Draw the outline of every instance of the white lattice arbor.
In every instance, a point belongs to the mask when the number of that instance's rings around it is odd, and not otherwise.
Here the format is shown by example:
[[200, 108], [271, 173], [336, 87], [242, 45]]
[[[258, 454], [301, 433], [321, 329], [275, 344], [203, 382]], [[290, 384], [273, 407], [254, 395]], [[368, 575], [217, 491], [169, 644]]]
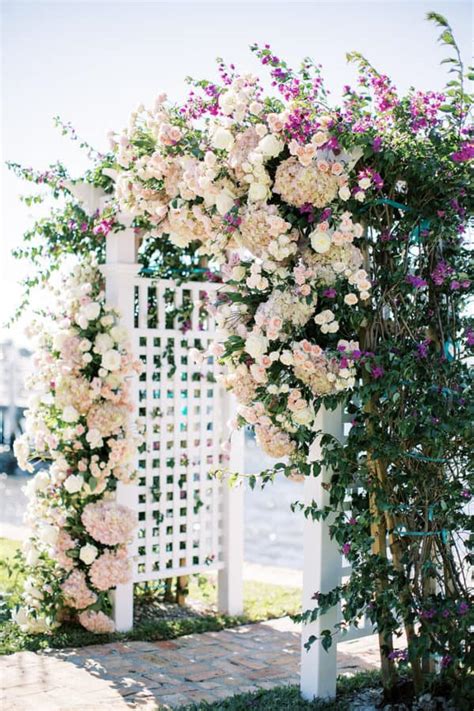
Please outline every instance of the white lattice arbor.
[[[206, 307], [206, 300], [216, 288], [216, 284], [199, 282], [178, 283], [140, 277], [136, 257], [135, 234], [128, 228], [108, 235], [106, 264], [103, 268], [108, 302], [120, 311], [122, 322], [130, 331], [134, 353], [143, 363], [143, 372], [133, 384], [136, 411], [145, 423], [145, 443], [137, 459], [138, 478], [133, 485], [118, 484], [117, 500], [137, 511], [138, 530], [129, 552], [133, 560], [133, 579], [128, 585], [119, 585], [114, 593], [114, 615], [117, 629], [125, 631], [133, 626], [133, 583], [164, 579], [213, 570], [218, 572], [218, 606], [221, 611], [238, 615], [242, 610], [243, 519], [243, 490], [212, 479], [208, 472], [221, 464], [221, 442], [227, 436], [227, 423], [233, 414], [233, 402], [215, 383], [216, 363], [210, 358], [202, 369], [189, 359], [189, 348], [204, 348], [213, 337], [214, 322]], [[304, 524], [303, 610], [314, 608], [314, 591], [326, 592], [338, 585], [351, 572], [329, 534], [331, 518], [318, 522], [308, 518]], [[322, 629], [333, 629], [340, 618], [340, 609], [335, 607], [316, 621], [304, 626], [302, 631], [301, 690], [304, 699], [334, 697], [336, 690], [336, 642], [326, 653], [316, 641], [307, 652], [304, 646], [311, 636], [319, 637]], [[327, 505], [331, 471], [324, 468], [319, 477], [306, 477], [304, 494], [305, 504]], [[332, 412], [322, 407], [318, 414], [317, 429], [343, 440], [350, 426], [340, 407]], [[244, 436], [242, 431], [232, 435], [228, 468], [232, 472], [243, 472]], [[372, 626], [365, 620], [361, 626], [347, 631], [339, 641], [373, 634]], [[93, 212], [99, 205], [98, 193], [84, 189], [78, 197]], [[189, 305], [189, 325], [184, 332], [173, 312], [184, 304]], [[120, 215], [120, 221], [126, 224], [126, 216]]]
[[[133, 584], [212, 571], [218, 571], [218, 602], [220, 610], [234, 615], [242, 613], [243, 507], [243, 491], [211, 477], [210, 472], [224, 464], [222, 442], [229, 437], [228, 422], [232, 415], [229, 397], [216, 382], [218, 365], [211, 356], [201, 365], [196, 365], [189, 356], [189, 348], [205, 349], [213, 337], [215, 325], [207, 306], [217, 288], [217, 284], [198, 282], [179, 283], [140, 277], [136, 261], [135, 236], [132, 228], [107, 236], [107, 257], [104, 272], [108, 302], [120, 311], [122, 324], [130, 330], [134, 355], [142, 361], [143, 371], [133, 384], [136, 411], [144, 425], [144, 442], [137, 459], [138, 477], [133, 485], [118, 485], [117, 500], [137, 511], [138, 529], [129, 551], [133, 561], [133, 579], [130, 584], [119, 586], [114, 594], [115, 621], [118, 630], [130, 629], [133, 624]], [[243, 460], [243, 432], [232, 435], [229, 467], [230, 471], [241, 471]], [[184, 306], [190, 314], [185, 328], [175, 312]]]

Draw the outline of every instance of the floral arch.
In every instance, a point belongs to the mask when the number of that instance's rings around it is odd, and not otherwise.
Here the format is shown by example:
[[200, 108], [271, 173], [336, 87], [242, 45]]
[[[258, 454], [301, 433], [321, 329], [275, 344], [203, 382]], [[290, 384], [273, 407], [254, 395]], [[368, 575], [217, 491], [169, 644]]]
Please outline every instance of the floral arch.
[[[237, 425], [251, 425], [263, 450], [282, 461], [260, 475], [264, 484], [279, 473], [317, 477], [323, 468], [331, 472], [324, 507], [313, 501], [300, 503], [306, 517], [331, 522], [330, 534], [352, 566], [351, 578], [330, 590], [315, 590], [315, 607], [304, 611], [300, 619], [311, 624], [340, 603], [343, 616], [330, 628], [320, 628], [319, 638], [326, 650], [342, 631], [367, 616], [378, 630], [385, 688], [394, 688], [398, 672], [408, 663], [418, 692], [435, 671], [454, 684], [468, 673], [470, 590], [459, 561], [472, 561], [462, 533], [471, 525], [465, 506], [470, 494], [469, 402], [473, 391], [465, 356], [474, 339], [465, 311], [472, 275], [471, 254], [464, 238], [471, 208], [469, 162], [473, 155], [468, 118], [471, 100], [464, 87], [465, 73], [452, 33], [445, 19], [433, 12], [430, 17], [442, 28], [441, 41], [454, 52], [447, 60], [453, 76], [444, 93], [411, 90], [404, 96], [360, 55], [349, 55], [360, 71], [357, 88], [346, 87], [341, 106], [330, 105], [319, 67], [307, 58], [295, 72], [268, 47], [250, 47], [270, 75], [274, 92], [267, 94], [258, 78], [219, 64], [220, 82], [194, 81], [187, 101], [178, 107], [161, 95], [151, 108], [138, 107], [125, 131], [111, 136], [111, 153], [96, 158], [85, 180], [111, 197], [101, 211], [85, 214], [75, 188], [59, 168], [41, 178], [67, 199], [60, 221], [67, 247], [57, 239], [57, 220], [41, 225], [48, 245], [42, 255], [26, 248], [35, 261], [71, 249], [101, 259], [106, 235], [123, 229], [122, 213], [130, 214], [136, 238], [144, 236], [139, 252], [142, 269], [159, 277], [215, 279], [223, 283], [211, 308], [218, 325], [217, 339], [206, 353], [194, 353], [197, 362], [212, 356], [225, 366], [224, 383], [238, 401]], [[129, 407], [123, 377], [134, 365], [114, 318], [89, 273], [93, 266], [82, 266], [61, 294], [70, 300], [59, 313], [78, 342], [70, 351], [74, 367], [87, 378], [94, 364], [105, 380], [97, 425], [87, 413], [88, 434], [83, 433], [81, 409], [42, 399], [32, 417], [42, 420], [59, 411], [60, 432], [40, 432], [41, 445], [68, 461], [52, 475], [35, 477], [35, 506], [58, 488], [66, 519], [79, 489], [95, 500], [80, 511], [81, 533], [93, 538], [78, 549], [61, 518], [59, 539], [44, 531], [44, 568], [68, 571], [77, 557], [79, 567], [35, 604], [35, 583], [25, 592], [31, 608], [18, 614], [18, 623], [42, 625], [45, 610], [55, 625], [58, 609], [78, 609], [80, 622], [106, 629], [110, 601], [101, 591], [125, 578], [127, 563], [121, 548], [129, 534], [128, 519], [108, 502], [108, 480], [131, 475], [118, 455], [118, 474], [108, 463], [113, 452], [133, 445], [127, 422], [118, 412]], [[85, 437], [91, 452], [99, 450], [104, 407], [115, 422], [104, 467], [85, 462], [82, 475], [80, 442]], [[342, 407], [350, 414], [351, 428], [344, 441], [318, 428], [318, 411]], [[50, 344], [40, 377], [63, 365], [67, 343]], [[393, 640], [404, 629], [408, 643], [404, 653], [394, 651]], [[179, 314], [185, 328], [189, 313], [183, 307]], [[18, 168], [26, 178], [39, 182], [38, 176]], [[42, 568], [30, 549], [36, 575]], [[100, 527], [111, 518], [107, 537]], [[350, 514], [344, 503], [351, 496]]]

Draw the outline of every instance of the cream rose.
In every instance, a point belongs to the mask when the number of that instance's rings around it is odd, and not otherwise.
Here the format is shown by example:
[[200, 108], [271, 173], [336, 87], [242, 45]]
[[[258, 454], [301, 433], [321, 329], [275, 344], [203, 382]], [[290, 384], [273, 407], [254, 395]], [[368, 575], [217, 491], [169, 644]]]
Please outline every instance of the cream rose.
[[79, 553], [79, 557], [86, 565], [90, 565], [96, 558], [98, 554], [98, 549], [94, 545], [90, 544], [85, 544], [87, 545], [82, 546]]
[[63, 421], [69, 423], [76, 423], [79, 418], [79, 413], [74, 406], [68, 405], [63, 409], [62, 418]]
[[80, 309], [81, 316], [82, 316], [88, 320], [93, 320], [97, 319], [100, 314], [101, 308], [100, 304], [96, 302], [92, 302], [87, 304]]
[[289, 350], [283, 350], [279, 358], [281, 362], [285, 365], [292, 365], [294, 361], [293, 355], [291, 351]]
[[248, 195], [249, 201], [254, 202], [265, 200], [267, 196], [268, 191], [267, 186], [261, 183], [255, 182], [250, 185]]
[[235, 201], [234, 197], [228, 192], [226, 190], [222, 190], [216, 198], [215, 204], [218, 211], [220, 215], [224, 215], [231, 210], [234, 205]]
[[95, 353], [102, 354], [109, 350], [113, 348], [114, 341], [112, 337], [105, 333], [101, 333], [96, 336], [93, 349]]
[[310, 235], [311, 246], [317, 253], [322, 254], [326, 253], [330, 248], [331, 244], [331, 240], [329, 236], [326, 232], [322, 232], [318, 230], [314, 230]]
[[48, 545], [54, 545], [57, 540], [59, 532], [57, 527], [46, 523], [41, 525], [38, 531], [39, 540]]
[[309, 426], [313, 422], [314, 418], [314, 414], [311, 408], [307, 407], [303, 409], [292, 413], [292, 418], [294, 422], [303, 426]]
[[110, 331], [110, 335], [116, 343], [124, 343], [128, 338], [128, 332], [126, 328], [121, 326], [113, 326]]
[[245, 345], [245, 351], [252, 357], [256, 360], [260, 359], [266, 352], [268, 347], [268, 339], [263, 336], [259, 336], [255, 334], [251, 334], [246, 340]]
[[318, 132], [312, 137], [311, 141], [316, 147], [320, 147], [325, 144], [328, 140], [329, 137], [327, 133], [319, 132]]
[[32, 481], [32, 487], [35, 492], [44, 491], [50, 483], [50, 477], [48, 472], [44, 470], [40, 470], [34, 477]]
[[232, 270], [231, 275], [231, 279], [234, 281], [240, 281], [244, 278], [246, 274], [246, 270], [245, 267], [241, 266], [235, 266]]
[[119, 369], [121, 365], [121, 355], [117, 350], [111, 349], [103, 353], [101, 360], [101, 364], [103, 368], [110, 371], [114, 371]]
[[212, 139], [212, 146], [217, 149], [226, 150], [230, 150], [234, 143], [234, 139], [232, 134], [230, 130], [220, 127], [214, 132]]
[[102, 437], [100, 433], [97, 429], [93, 428], [88, 431], [86, 435], [86, 439], [90, 447], [94, 449], [101, 447], [103, 443]]
[[78, 493], [82, 488], [84, 483], [84, 479], [82, 475], [78, 475], [70, 474], [65, 480], [63, 484], [64, 489], [69, 493], [72, 494]]
[[219, 97], [219, 105], [224, 115], [230, 115], [234, 111], [236, 103], [235, 95], [228, 91], [224, 93]]
[[262, 153], [264, 157], [271, 158], [278, 156], [284, 148], [284, 143], [282, 141], [272, 134], [268, 134], [260, 140], [258, 146], [258, 150]]
[[352, 293], [348, 293], [344, 298], [344, 302], [348, 305], [351, 306], [356, 304], [358, 302], [358, 298], [356, 294]]

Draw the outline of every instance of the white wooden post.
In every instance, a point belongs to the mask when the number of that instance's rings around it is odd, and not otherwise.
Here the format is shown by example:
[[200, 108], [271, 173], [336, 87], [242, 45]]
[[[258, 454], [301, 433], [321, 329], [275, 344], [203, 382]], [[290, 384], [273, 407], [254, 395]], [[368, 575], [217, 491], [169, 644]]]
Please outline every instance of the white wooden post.
[[[107, 236], [106, 249], [106, 264], [101, 268], [105, 278], [107, 303], [116, 308], [120, 316], [120, 323], [128, 329], [131, 338], [132, 348], [134, 344], [133, 334], [134, 324], [134, 280], [138, 272], [136, 261], [135, 236], [133, 229], [129, 228], [116, 233], [111, 233]], [[119, 585], [111, 594], [113, 605], [113, 615], [117, 631], [127, 631], [133, 627], [133, 581], [126, 584]], [[125, 484], [119, 481], [117, 485], [116, 498], [117, 502], [135, 510], [138, 508], [138, 487], [134, 484]], [[131, 416], [136, 418], [137, 408], [138, 385], [136, 376], [134, 376], [131, 391], [131, 396], [136, 406]], [[129, 549], [129, 554], [131, 558], [135, 555], [135, 544], [130, 544]], [[119, 215], [119, 221], [125, 223], [124, 216]]]
[[[303, 611], [314, 608], [318, 602], [312, 597], [316, 591], [326, 593], [339, 584], [341, 579], [342, 559], [337, 543], [330, 538], [329, 529], [331, 522], [330, 517], [323, 521], [314, 521], [308, 516], [304, 524]], [[338, 606], [335, 606], [314, 622], [304, 625], [302, 631], [301, 670], [301, 693], [304, 699], [309, 700], [316, 698], [333, 698], [336, 692], [337, 663], [337, 644], [335, 639], [328, 652], [323, 649], [319, 640], [321, 631], [327, 629], [334, 631], [334, 626], [338, 620]], [[330, 481], [331, 471], [324, 467], [318, 477], [305, 477], [304, 490], [304, 499], [306, 507], [314, 501], [320, 508], [329, 503], [329, 493], [323, 486]], [[330, 412], [323, 407], [318, 412], [316, 427], [324, 433], [332, 434], [342, 442], [343, 436], [343, 419], [341, 406]], [[308, 651], [303, 646], [313, 634], [317, 638]], [[317, 458], [322, 454], [319, 447]]]
[[[222, 498], [222, 519], [223, 523], [222, 536], [224, 567], [218, 571], [218, 611], [231, 615], [240, 615], [243, 611], [243, 504], [244, 490], [242, 484], [230, 487], [227, 480], [224, 480]], [[228, 468], [231, 473], [244, 473], [244, 458], [245, 436], [243, 428], [232, 433]], [[226, 421], [235, 417], [235, 399], [226, 393], [223, 398], [223, 410], [226, 416], [224, 426], [228, 426]]]

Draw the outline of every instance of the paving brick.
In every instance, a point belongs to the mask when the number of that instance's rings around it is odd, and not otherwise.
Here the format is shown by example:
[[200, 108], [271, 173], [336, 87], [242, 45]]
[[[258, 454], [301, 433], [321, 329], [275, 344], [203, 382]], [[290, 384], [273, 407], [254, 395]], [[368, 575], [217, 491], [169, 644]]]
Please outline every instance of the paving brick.
[[165, 640], [165, 641], [154, 642], [154, 646], [160, 649], [172, 650], [177, 649], [179, 648], [179, 644], [177, 642], [169, 640]]
[[196, 682], [199, 681], [205, 681], [219, 676], [220, 672], [217, 670], [205, 670], [201, 671], [193, 671], [189, 673], [186, 673], [185, 678], [187, 680]]
[[280, 668], [266, 668], [262, 670], [249, 671], [248, 678], [254, 680], [282, 677], [286, 676], [285, 671]]
[[[288, 618], [218, 632], [209, 632], [202, 635], [188, 635], [172, 641], [118, 643], [60, 650], [45, 650], [39, 654], [24, 652], [0, 659], [0, 675], [4, 676], [6, 689], [1, 705], [2, 711], [120, 711], [128, 710], [155, 711], [201, 701], [216, 701], [244, 691], [297, 683], [300, 657], [300, 639], [297, 628]], [[341, 643], [338, 648], [338, 670], [346, 675], [363, 668], [375, 668], [378, 664], [377, 639], [373, 637]]]

